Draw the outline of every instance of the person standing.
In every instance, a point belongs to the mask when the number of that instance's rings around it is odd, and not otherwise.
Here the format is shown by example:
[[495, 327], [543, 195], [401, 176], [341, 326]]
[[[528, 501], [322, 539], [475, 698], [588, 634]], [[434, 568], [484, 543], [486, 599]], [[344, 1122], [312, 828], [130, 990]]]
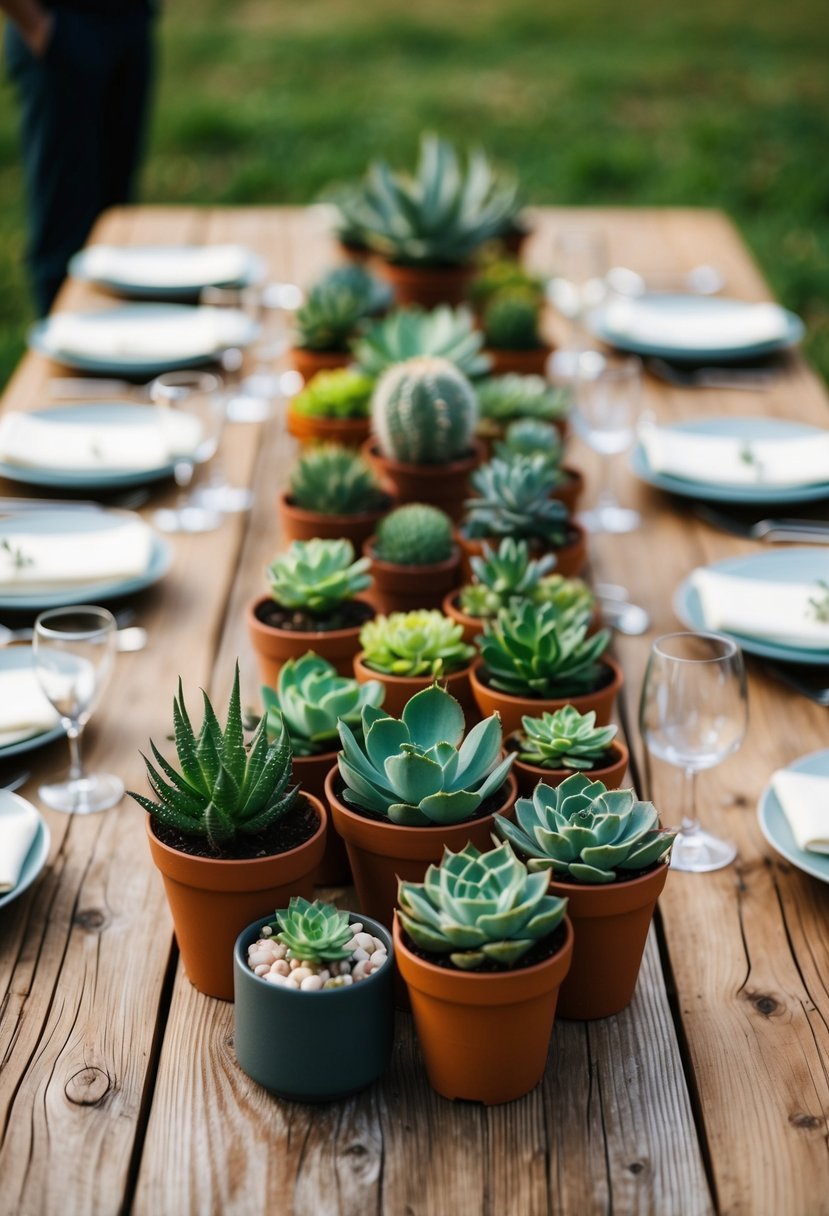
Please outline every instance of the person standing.
[[82, 247], [98, 215], [108, 207], [130, 201], [144, 139], [152, 75], [152, 0], [0, 0], [0, 10], [7, 15], [5, 46], [7, 69], [18, 93], [21, 110], [21, 137], [27, 207], [27, 259], [38, 315], [46, 315], [63, 280], [70, 257]]

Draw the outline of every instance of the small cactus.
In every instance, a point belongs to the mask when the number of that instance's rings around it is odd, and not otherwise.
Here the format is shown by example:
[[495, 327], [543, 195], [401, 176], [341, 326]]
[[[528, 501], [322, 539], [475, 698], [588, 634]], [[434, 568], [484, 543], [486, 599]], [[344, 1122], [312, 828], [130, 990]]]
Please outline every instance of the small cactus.
[[380, 559], [397, 565], [414, 566], [432, 565], [447, 560], [453, 553], [452, 521], [444, 512], [434, 506], [412, 503], [394, 510], [382, 520], [377, 529], [375, 555]]
[[376, 388], [372, 404], [372, 422], [382, 455], [390, 459], [413, 464], [446, 464], [470, 450], [477, 421], [477, 401], [469, 381], [448, 360], [435, 357], [417, 357], [392, 367], [384, 374]]

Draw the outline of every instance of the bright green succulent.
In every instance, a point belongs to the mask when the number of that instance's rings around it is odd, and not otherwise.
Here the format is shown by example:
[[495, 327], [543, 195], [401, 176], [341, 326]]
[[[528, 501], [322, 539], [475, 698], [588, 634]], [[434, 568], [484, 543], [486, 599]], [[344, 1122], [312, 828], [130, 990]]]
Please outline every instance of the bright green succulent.
[[462, 611], [475, 617], [492, 617], [514, 598], [535, 599], [541, 579], [555, 564], [555, 555], [549, 554], [537, 560], [530, 559], [529, 547], [525, 541], [505, 537], [496, 551], [485, 544], [483, 555], [471, 557], [471, 568], [476, 581], [461, 589], [459, 600]]
[[521, 351], [537, 349], [544, 345], [539, 329], [539, 305], [533, 298], [517, 293], [506, 293], [494, 297], [486, 306], [483, 316], [483, 324], [486, 346], [497, 349]]
[[371, 397], [374, 389], [374, 380], [352, 368], [337, 368], [316, 373], [291, 401], [291, 410], [303, 416], [339, 419], [362, 419], [369, 417]]
[[489, 357], [481, 352], [484, 336], [475, 326], [472, 314], [465, 308], [454, 309], [444, 304], [428, 312], [416, 307], [396, 310], [367, 329], [354, 343], [353, 350], [360, 368], [367, 375], [378, 379], [389, 367], [415, 357], [427, 355], [449, 359], [466, 377], [474, 378], [486, 374], [490, 365]]
[[354, 933], [349, 922], [349, 913], [340, 910], [320, 900], [309, 901], [298, 895], [290, 899], [288, 908], [276, 911], [275, 920], [272, 924], [273, 939], [287, 946], [287, 959], [298, 959], [305, 963], [315, 964], [343, 961], [352, 957]]
[[348, 285], [323, 279], [309, 290], [305, 302], [294, 314], [296, 330], [295, 343], [298, 347], [315, 351], [348, 352], [349, 342], [367, 313], [367, 301], [363, 292], [354, 290]]
[[448, 957], [460, 970], [476, 970], [490, 962], [507, 969], [516, 965], [534, 945], [551, 936], [562, 923], [568, 900], [549, 895], [547, 874], [532, 874], [506, 844], [482, 855], [471, 843], [457, 854], [445, 849], [440, 866], [429, 865], [423, 884], [399, 881], [398, 914], [402, 927], [415, 945], [427, 953]]
[[474, 726], [465, 737], [464, 713], [456, 700], [436, 684], [415, 694], [406, 704], [400, 720], [370, 705], [362, 709], [362, 742], [343, 721], [339, 727], [342, 750], [338, 758], [339, 770], [345, 785], [344, 798], [347, 803], [405, 826], [426, 826], [454, 824], [472, 818], [488, 798], [498, 793], [507, 778], [514, 756], [501, 758], [502, 731], [497, 713]]
[[594, 710], [582, 715], [574, 706], [567, 705], [552, 713], [543, 713], [541, 717], [523, 716], [522, 731], [518, 736], [519, 759], [529, 764], [553, 770], [569, 769], [576, 770], [590, 770], [601, 766], [617, 732], [615, 724], [596, 728], [596, 715]]
[[388, 459], [414, 464], [445, 464], [470, 453], [477, 417], [477, 406], [474, 392], [468, 380], [450, 361], [440, 357], [420, 356], [389, 368], [380, 379], [372, 400], [372, 425], [381, 454]]
[[366, 557], [354, 561], [354, 548], [347, 539], [332, 540], [314, 538], [308, 541], [294, 541], [287, 551], [277, 556], [267, 570], [272, 598], [283, 608], [306, 611], [314, 615], [324, 616], [344, 602], [354, 599], [357, 594], [371, 585], [370, 562]]
[[245, 744], [237, 664], [224, 732], [205, 692], [202, 728], [196, 735], [187, 712], [181, 679], [173, 706], [174, 735], [179, 771], [164, 758], [153, 741], [149, 741], [157, 767], [144, 755], [150, 787], [158, 801], [153, 801], [135, 792], [129, 794], [160, 824], [176, 830], [186, 837], [205, 837], [215, 852], [238, 835], [255, 836], [272, 826], [295, 805], [298, 789], [289, 786], [292, 769], [292, 753], [287, 731], [281, 730], [274, 742], [269, 743], [264, 719], [259, 722], [248, 748]]
[[359, 727], [362, 709], [366, 705], [380, 706], [386, 693], [383, 685], [374, 679], [360, 684], [356, 679], [340, 676], [332, 664], [310, 651], [298, 659], [290, 659], [280, 669], [275, 690], [265, 685], [261, 690], [269, 734], [278, 737], [284, 723], [295, 755], [312, 755], [334, 750], [338, 739], [338, 721], [343, 720], [353, 727]]
[[566, 390], [552, 387], [542, 376], [510, 373], [487, 379], [476, 385], [481, 419], [503, 424], [521, 418], [535, 418], [550, 421], [566, 418], [571, 406], [571, 394]]
[[463, 642], [463, 628], [438, 610], [421, 609], [408, 612], [394, 612], [386, 616], [378, 616], [367, 622], [361, 630], [360, 641], [363, 652], [362, 659], [367, 667], [384, 674], [407, 677], [426, 676], [438, 677], [455, 671], [469, 663], [475, 653], [475, 648]]
[[565, 699], [595, 691], [601, 686], [603, 670], [600, 660], [610, 641], [609, 632], [601, 631], [587, 638], [588, 623], [582, 619], [573, 620], [560, 614], [553, 605], [517, 600], [498, 613], [497, 619], [485, 621], [480, 647], [487, 682], [492, 688], [511, 695], [544, 699]]
[[431, 565], [448, 560], [454, 551], [453, 528], [452, 521], [446, 513], [432, 505], [412, 503], [392, 510], [378, 525], [374, 549], [375, 555], [378, 559], [398, 565], [413, 566]]
[[589, 623], [595, 606], [595, 599], [589, 587], [582, 579], [569, 578], [553, 573], [541, 579], [536, 589], [534, 597], [536, 603], [551, 603], [561, 616], [566, 616], [570, 622], [581, 621]]
[[292, 503], [302, 509], [329, 516], [348, 516], [379, 511], [389, 501], [374, 472], [365, 458], [353, 449], [333, 444], [323, 444], [303, 451], [291, 472], [289, 490]]
[[495, 454], [498, 459], [509, 461], [519, 456], [532, 456], [541, 455], [551, 467], [558, 468], [563, 455], [563, 444], [558, 429], [552, 424], [541, 419], [525, 418], [516, 420], [508, 425], [503, 440], [495, 443]]
[[545, 300], [544, 283], [540, 278], [526, 269], [518, 257], [499, 257], [484, 261], [471, 287], [470, 294], [477, 311], [483, 309], [494, 299], [507, 295], [518, 295], [534, 302], [537, 309], [541, 308]]
[[559, 548], [567, 542], [571, 526], [566, 505], [550, 496], [558, 481], [557, 471], [551, 468], [542, 455], [519, 456], [507, 461], [496, 458], [477, 468], [469, 479], [476, 496], [466, 501], [463, 531], [468, 538], [511, 537], [537, 541], [550, 548]]
[[651, 802], [638, 801], [632, 789], [610, 791], [601, 783], [579, 773], [569, 777], [555, 789], [539, 782], [531, 799], [519, 799], [516, 804], [516, 824], [499, 815], [495, 816], [496, 829], [528, 862], [530, 871], [551, 871], [558, 877], [588, 884], [602, 884], [629, 877], [656, 864], [666, 857], [677, 831], [660, 829], [657, 810]]

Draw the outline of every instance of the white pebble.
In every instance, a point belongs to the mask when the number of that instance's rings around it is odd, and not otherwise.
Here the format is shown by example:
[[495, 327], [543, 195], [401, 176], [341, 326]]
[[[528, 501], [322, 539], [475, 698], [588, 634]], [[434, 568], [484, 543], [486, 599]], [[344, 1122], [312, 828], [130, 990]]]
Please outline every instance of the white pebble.
[[300, 989], [304, 991], [316, 991], [322, 989], [323, 983], [319, 975], [311, 974], [301, 981]]
[[284, 959], [287, 952], [287, 948], [283, 943], [274, 942], [271, 947], [275, 958], [280, 959]]
[[356, 936], [350, 939], [349, 941], [344, 944], [344, 948], [352, 951], [358, 948], [358, 942]]
[[366, 960], [370, 957], [368, 952], [361, 947], [354, 951], [352, 957], [354, 962], [358, 962]]
[[358, 922], [350, 923], [349, 927], [354, 935], [355, 935], [363, 931], [363, 924]]
[[340, 976], [343, 987], [344, 986], [348, 986], [352, 984], [353, 980], [351, 974]]
[[308, 966], [302, 966], [293, 970], [291, 977], [299, 986], [305, 979], [314, 975], [314, 973]]
[[268, 964], [258, 964], [254, 969], [254, 973], [258, 976], [264, 975], [268, 973], [270, 969]]
[[287, 982], [284, 976], [277, 972], [269, 971], [264, 977], [269, 983], [280, 985], [285, 985]]
[[271, 937], [273, 933], [273, 928], [269, 925], [264, 925], [261, 931], [262, 937]]
[[272, 971], [283, 976], [287, 976], [291, 973], [286, 960], [277, 960], [271, 964], [271, 971]]
[[301, 963], [299, 959], [292, 958], [289, 963], [290, 969], [294, 970], [300, 967]]
[[250, 965], [254, 967], [265, 963], [270, 964], [273, 958], [271, 950], [264, 948], [254, 948], [249, 951], [248, 960]]
[[289, 976], [284, 978], [283, 981], [286, 987], [296, 990], [299, 990], [299, 983], [295, 979], [294, 975], [290, 974]]
[[330, 977], [330, 971], [327, 969], [323, 969], [318, 973], [319, 977], [324, 984]]
[[373, 938], [374, 946], [374, 950], [382, 950], [385, 954], [387, 951], [385, 943], [379, 938], [375, 937]]
[[374, 939], [372, 935], [365, 932], [360, 932], [354, 936], [358, 946], [370, 954], [376, 947]]
[[352, 978], [355, 983], [371, 973], [372, 967], [370, 960], [362, 960], [356, 964], [351, 973]]
[[380, 967], [386, 960], [387, 956], [385, 950], [376, 950], [370, 955], [370, 960], [374, 967]]

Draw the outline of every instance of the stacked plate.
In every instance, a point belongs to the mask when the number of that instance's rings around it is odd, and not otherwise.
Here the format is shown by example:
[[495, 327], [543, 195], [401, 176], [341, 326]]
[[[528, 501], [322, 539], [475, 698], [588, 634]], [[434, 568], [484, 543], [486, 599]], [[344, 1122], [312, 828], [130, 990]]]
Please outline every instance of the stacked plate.
[[237, 245], [193, 246], [142, 246], [120, 247], [95, 245], [82, 250], [70, 261], [69, 272], [72, 276], [122, 296], [143, 300], [193, 300], [207, 287], [243, 288], [259, 282], [265, 277], [264, 261], [247, 247]]

